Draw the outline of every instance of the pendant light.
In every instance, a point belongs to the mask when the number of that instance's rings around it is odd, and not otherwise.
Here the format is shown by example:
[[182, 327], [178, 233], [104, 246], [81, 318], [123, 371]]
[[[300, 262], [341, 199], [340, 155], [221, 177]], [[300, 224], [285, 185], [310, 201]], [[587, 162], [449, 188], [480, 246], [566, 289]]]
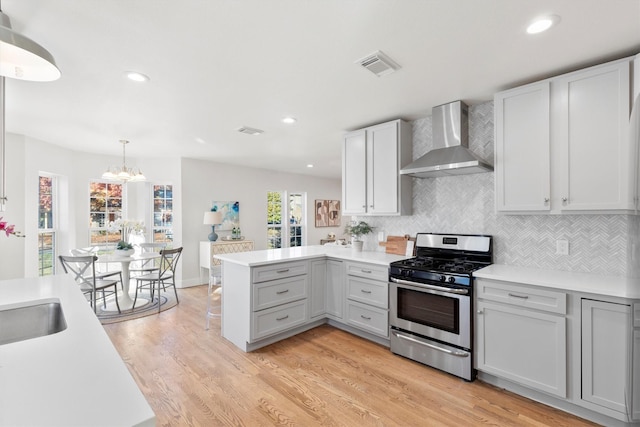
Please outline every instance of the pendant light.
[[126, 166], [126, 159], [125, 148], [129, 141], [127, 140], [119, 140], [123, 147], [123, 163], [121, 167], [111, 166], [103, 173], [102, 178], [108, 180], [112, 180], [126, 182], [138, 182], [147, 180], [139, 168], [130, 168]]
[[57, 80], [61, 75], [60, 71], [57, 67], [53, 56], [43, 47], [34, 41], [12, 30], [10, 20], [8, 16], [2, 12], [0, 7], [0, 76], [8, 77], [22, 80], [35, 81], [50, 81]]

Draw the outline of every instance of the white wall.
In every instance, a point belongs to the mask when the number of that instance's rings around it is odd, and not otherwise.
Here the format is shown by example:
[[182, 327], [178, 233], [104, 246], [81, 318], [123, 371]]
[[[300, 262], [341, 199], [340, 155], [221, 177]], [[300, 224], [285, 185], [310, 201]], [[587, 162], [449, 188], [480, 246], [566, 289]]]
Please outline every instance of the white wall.
[[[22, 166], [25, 158], [24, 139], [14, 135], [7, 135], [5, 142], [6, 164], [6, 193], [7, 201], [4, 212], [0, 212], [0, 217], [9, 224], [14, 224], [17, 231], [25, 232], [26, 221], [25, 214], [24, 175]], [[25, 256], [26, 239], [13, 236], [6, 236], [3, 232], [0, 236], [0, 279], [10, 279], [23, 277]]]
[[341, 181], [337, 179], [325, 179], [308, 176], [283, 173], [260, 169], [247, 168], [191, 159], [182, 159], [183, 235], [184, 248], [183, 275], [183, 285], [188, 286], [201, 283], [199, 263], [199, 241], [206, 241], [211, 228], [202, 224], [204, 212], [210, 210], [213, 201], [238, 201], [240, 208], [239, 214], [242, 233], [246, 238], [255, 242], [255, 250], [267, 249], [266, 221], [267, 213], [267, 191], [307, 192], [307, 245], [317, 244], [331, 231], [341, 236], [344, 227], [328, 227], [316, 228], [314, 220], [314, 199], [341, 200]]

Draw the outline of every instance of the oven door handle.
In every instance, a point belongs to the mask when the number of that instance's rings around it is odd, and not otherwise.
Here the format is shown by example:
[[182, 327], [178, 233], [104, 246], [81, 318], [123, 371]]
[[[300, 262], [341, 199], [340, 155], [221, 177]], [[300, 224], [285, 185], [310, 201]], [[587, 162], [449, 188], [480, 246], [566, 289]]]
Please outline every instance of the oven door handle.
[[400, 339], [403, 339], [432, 349], [448, 354], [458, 357], [469, 357], [470, 353], [466, 351], [458, 350], [460, 351], [447, 349], [434, 344], [428, 343], [424, 341], [408, 336], [392, 330], [392, 334], [393, 334]]
[[400, 284], [418, 287], [431, 290], [452, 294], [463, 295], [468, 295], [469, 293], [468, 289], [463, 289], [451, 288], [439, 286], [420, 283], [394, 278], [393, 277], [389, 279], [395, 283]]

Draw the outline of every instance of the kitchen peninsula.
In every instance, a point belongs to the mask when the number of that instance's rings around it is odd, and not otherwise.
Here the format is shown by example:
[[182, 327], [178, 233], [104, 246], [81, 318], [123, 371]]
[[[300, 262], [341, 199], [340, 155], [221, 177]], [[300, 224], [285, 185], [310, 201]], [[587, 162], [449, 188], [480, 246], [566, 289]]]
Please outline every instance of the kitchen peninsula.
[[244, 351], [251, 351], [325, 323], [335, 326], [384, 345], [388, 346], [388, 263], [408, 257], [380, 252], [358, 252], [344, 246], [326, 245], [288, 248], [219, 255], [214, 256], [223, 262], [222, 275], [222, 335]]
[[[70, 275], [56, 275], [39, 278], [19, 279], [0, 282], [0, 310], [6, 310], [37, 301], [60, 302], [67, 328], [53, 334], [0, 345], [0, 426], [144, 426], [155, 426], [155, 415], [145, 399], [94, 313]], [[0, 324], [0, 329], [8, 326]]]

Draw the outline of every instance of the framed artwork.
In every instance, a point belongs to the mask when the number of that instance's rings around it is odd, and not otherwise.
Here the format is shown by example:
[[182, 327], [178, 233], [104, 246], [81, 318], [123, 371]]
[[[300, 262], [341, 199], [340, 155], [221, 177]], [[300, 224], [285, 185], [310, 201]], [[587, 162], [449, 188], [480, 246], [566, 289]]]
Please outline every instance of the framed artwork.
[[341, 209], [340, 200], [315, 200], [315, 227], [335, 227], [340, 226], [341, 216]]
[[223, 223], [216, 227], [216, 231], [220, 230], [223, 231], [227, 230], [231, 230], [235, 227], [239, 226], [239, 202], [235, 201], [214, 201], [212, 204], [212, 211], [222, 212], [223, 218]]

